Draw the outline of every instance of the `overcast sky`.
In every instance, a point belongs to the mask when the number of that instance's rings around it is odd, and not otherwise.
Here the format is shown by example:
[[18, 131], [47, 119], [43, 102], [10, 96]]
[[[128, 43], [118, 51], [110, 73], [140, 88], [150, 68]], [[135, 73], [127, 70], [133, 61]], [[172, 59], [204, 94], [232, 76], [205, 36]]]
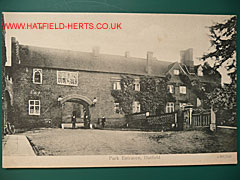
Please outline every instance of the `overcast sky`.
[[[20, 44], [63, 49], [76, 50], [80, 51], [91, 52], [93, 47], [98, 46], [100, 47], [100, 53], [120, 55], [124, 55], [125, 51], [130, 51], [130, 56], [137, 57], [141, 57], [145, 58], [147, 51], [152, 51], [158, 60], [175, 62], [180, 60], [180, 50], [184, 50], [193, 47], [194, 59], [195, 64], [199, 64], [198, 58], [202, 56], [204, 53], [209, 51], [210, 46], [209, 37], [208, 38], [209, 31], [207, 27], [212, 25], [217, 22], [222, 22], [231, 17], [228, 15], [187, 15], [147, 14], [98, 14], [76, 13], [4, 13], [5, 23], [14, 23], [18, 22], [21, 23], [78, 23], [85, 22], [97, 24], [98, 23], [121, 23], [122, 29], [114, 30], [78, 30], [80, 29], [50, 30], [6, 30], [6, 41], [8, 51], [9, 49], [9, 44], [12, 36], [16, 37]], [[224, 74], [223, 81], [227, 82], [227, 78]], [[9, 60], [9, 51], [7, 55]]]

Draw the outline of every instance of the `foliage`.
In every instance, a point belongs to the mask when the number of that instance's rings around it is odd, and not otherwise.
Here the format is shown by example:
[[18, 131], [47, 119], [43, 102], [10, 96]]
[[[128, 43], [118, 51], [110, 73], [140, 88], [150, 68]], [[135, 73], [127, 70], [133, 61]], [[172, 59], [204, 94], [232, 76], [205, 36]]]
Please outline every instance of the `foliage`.
[[203, 107], [207, 109], [211, 108], [210, 107], [210, 101], [208, 95], [208, 94], [212, 92], [212, 90], [220, 86], [220, 80], [221, 76], [219, 72], [215, 69], [211, 67], [208, 63], [204, 63], [203, 67], [202, 65], [204, 77], [205, 80], [203, 81], [198, 77], [193, 75], [179, 74], [180, 78], [188, 88], [189, 89], [201, 100], [203, 100]]
[[141, 91], [135, 91], [134, 88], [134, 78], [129, 76], [121, 76], [121, 90], [112, 90], [111, 94], [119, 104], [122, 110], [125, 114], [131, 114], [132, 112], [132, 105], [134, 101], [139, 101], [139, 102], [141, 106], [141, 111], [146, 112], [150, 112], [151, 114], [162, 113], [163, 113], [166, 102], [172, 100], [170, 101], [175, 101], [175, 100], [169, 92], [168, 94], [167, 85], [167, 79], [165, 78], [161, 78], [148, 76], [144, 76], [140, 78], [140, 83]]
[[203, 54], [202, 60], [214, 59], [215, 60], [214, 67], [215, 69], [219, 69], [221, 67], [226, 67], [229, 76], [231, 77], [232, 83], [236, 83], [236, 42], [237, 34], [236, 25], [237, 17], [233, 15], [230, 19], [223, 23], [218, 23], [210, 27], [209, 26], [211, 40], [210, 41], [212, 46], [214, 50], [204, 55]]
[[218, 69], [221, 67], [225, 67], [231, 79], [231, 84], [226, 84], [222, 87], [217, 87], [207, 94], [208, 101], [214, 106], [214, 108], [220, 112], [220, 117], [227, 113], [233, 115], [224, 120], [229, 121], [234, 121], [233, 124], [236, 124], [236, 84], [237, 80], [236, 69], [236, 36], [237, 38], [236, 23], [237, 19], [235, 15], [230, 18], [223, 23], [218, 23], [210, 27], [209, 28], [211, 34], [210, 35], [211, 40], [210, 41], [212, 46], [214, 50], [203, 56], [202, 60], [214, 59], [215, 61], [214, 65], [214, 69]]

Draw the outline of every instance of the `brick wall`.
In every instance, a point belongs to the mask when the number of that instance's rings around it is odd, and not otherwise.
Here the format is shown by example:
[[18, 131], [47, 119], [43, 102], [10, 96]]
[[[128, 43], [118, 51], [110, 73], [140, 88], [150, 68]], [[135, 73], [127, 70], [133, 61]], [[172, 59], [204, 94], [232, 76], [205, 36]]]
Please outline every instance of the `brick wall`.
[[[33, 67], [26, 67], [16, 66], [13, 80], [14, 102], [14, 108], [17, 112], [18, 116], [14, 118], [22, 123], [24, 122], [37, 123], [45, 119], [52, 119], [57, 126], [61, 120], [62, 113], [61, 106], [59, 106], [57, 100], [60, 95], [63, 97], [72, 94], [78, 94], [86, 97], [92, 100], [96, 96], [98, 101], [94, 107], [90, 107], [91, 109], [91, 119], [93, 123], [97, 121], [97, 118], [104, 116], [107, 118], [121, 118], [124, 116], [121, 114], [116, 114], [114, 111], [114, 100], [111, 94], [112, 87], [112, 83], [111, 78], [120, 76], [118, 74], [104, 73], [99, 73], [78, 71], [78, 86], [57, 85], [57, 69], [50, 69], [46, 68], [42, 69], [42, 73], [43, 77], [42, 84], [34, 84], [32, 80], [33, 74]], [[29, 116], [28, 111], [28, 100], [40, 100], [41, 104], [41, 112], [40, 116], [34, 115]]]

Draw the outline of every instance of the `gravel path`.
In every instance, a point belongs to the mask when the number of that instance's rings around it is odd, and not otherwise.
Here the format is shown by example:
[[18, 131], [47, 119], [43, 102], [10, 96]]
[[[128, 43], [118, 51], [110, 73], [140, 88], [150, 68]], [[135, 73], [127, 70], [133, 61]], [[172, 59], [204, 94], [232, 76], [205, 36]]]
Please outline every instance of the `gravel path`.
[[95, 130], [77, 129], [74, 130], [70, 129], [43, 129], [39, 130], [31, 131], [24, 133], [38, 148], [40, 151], [40, 155], [102, 155], [145, 154], [157, 154], [180, 153], [191, 153], [235, 151], [236, 147], [236, 140], [235, 131], [231, 131], [230, 133], [226, 133], [210, 134], [203, 131], [170, 132], [152, 132], [130, 131]]

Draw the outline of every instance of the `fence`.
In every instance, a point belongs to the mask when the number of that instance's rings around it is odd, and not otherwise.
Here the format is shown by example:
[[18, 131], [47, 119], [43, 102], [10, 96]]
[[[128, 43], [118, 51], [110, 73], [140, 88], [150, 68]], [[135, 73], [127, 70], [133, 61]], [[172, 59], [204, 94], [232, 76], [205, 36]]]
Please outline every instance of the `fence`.
[[211, 120], [211, 114], [209, 113], [200, 113], [198, 114], [192, 114], [192, 126], [195, 127], [199, 127], [210, 126]]
[[169, 130], [173, 130], [177, 128], [178, 126], [177, 118], [177, 114], [176, 112], [174, 113], [168, 113], [155, 116], [146, 116], [145, 113], [140, 113], [129, 115], [127, 117], [127, 123], [129, 128], [141, 129], [148, 130], [165, 130], [163, 131]]

